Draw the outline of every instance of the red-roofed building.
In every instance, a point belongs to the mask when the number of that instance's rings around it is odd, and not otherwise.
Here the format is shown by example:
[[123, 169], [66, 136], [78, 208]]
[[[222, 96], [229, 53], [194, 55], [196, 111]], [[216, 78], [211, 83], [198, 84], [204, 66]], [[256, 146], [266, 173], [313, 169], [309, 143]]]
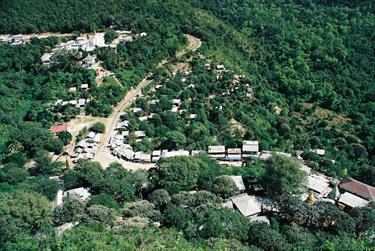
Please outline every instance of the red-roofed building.
[[52, 126], [50, 129], [51, 132], [55, 134], [57, 133], [64, 132], [68, 130], [68, 125], [66, 124], [62, 124], [60, 125]]
[[342, 180], [341, 180], [339, 184], [339, 188], [361, 197], [368, 200], [375, 200], [375, 187], [366, 184], [351, 178], [346, 178]]

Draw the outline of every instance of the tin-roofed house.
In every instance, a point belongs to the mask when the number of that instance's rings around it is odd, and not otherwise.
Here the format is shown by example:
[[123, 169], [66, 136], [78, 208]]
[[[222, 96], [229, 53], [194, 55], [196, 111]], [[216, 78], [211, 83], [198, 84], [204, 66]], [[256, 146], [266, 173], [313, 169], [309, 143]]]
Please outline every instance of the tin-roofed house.
[[208, 149], [208, 154], [211, 158], [218, 159], [224, 159], [225, 157], [225, 146], [223, 145], [218, 145], [214, 146], [209, 146]]
[[350, 208], [363, 206], [367, 205], [369, 201], [375, 201], [375, 187], [366, 184], [351, 178], [342, 179], [338, 185], [341, 195], [338, 201], [339, 206], [343, 208]]
[[247, 157], [255, 155], [259, 152], [259, 143], [260, 142], [256, 141], [245, 140], [244, 142], [243, 140], [242, 153], [242, 157]]
[[241, 148], [228, 148], [227, 151], [227, 160], [232, 161], [241, 161], [242, 158], [241, 153]]

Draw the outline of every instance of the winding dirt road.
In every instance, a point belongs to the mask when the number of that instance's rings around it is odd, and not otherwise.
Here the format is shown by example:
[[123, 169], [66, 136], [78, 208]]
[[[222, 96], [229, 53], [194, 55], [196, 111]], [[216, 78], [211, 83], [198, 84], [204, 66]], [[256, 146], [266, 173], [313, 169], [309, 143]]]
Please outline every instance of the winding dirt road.
[[[119, 121], [122, 112], [134, 102], [137, 96], [141, 94], [143, 88], [144, 88], [154, 80], [150, 80], [152, 73], [151, 71], [136, 87], [131, 89], [123, 99], [113, 110], [112, 114], [107, 118], [105, 122], [106, 130], [102, 137], [101, 141], [99, 144], [99, 148], [94, 160], [101, 162], [102, 166], [107, 166], [109, 157], [108, 154], [110, 154], [107, 146], [111, 137], [116, 135], [115, 128], [117, 121]], [[189, 42], [189, 44], [186, 48], [181, 51], [176, 53], [177, 58], [182, 56], [191, 51], [196, 51], [201, 45], [201, 40], [197, 38], [190, 35], [185, 35]], [[160, 63], [157, 68], [163, 67], [165, 65], [171, 62], [173, 60], [168, 60]], [[113, 158], [110, 159], [113, 160]]]

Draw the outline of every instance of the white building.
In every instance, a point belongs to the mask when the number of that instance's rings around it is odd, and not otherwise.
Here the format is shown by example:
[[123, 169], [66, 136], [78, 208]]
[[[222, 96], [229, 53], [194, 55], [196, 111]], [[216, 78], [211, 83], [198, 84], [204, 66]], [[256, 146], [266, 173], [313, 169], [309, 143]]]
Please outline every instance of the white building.
[[79, 188], [77, 188], [65, 191], [63, 194], [63, 197], [73, 197], [77, 199], [80, 199], [84, 201], [88, 199], [91, 195], [91, 194], [88, 189], [81, 187]]

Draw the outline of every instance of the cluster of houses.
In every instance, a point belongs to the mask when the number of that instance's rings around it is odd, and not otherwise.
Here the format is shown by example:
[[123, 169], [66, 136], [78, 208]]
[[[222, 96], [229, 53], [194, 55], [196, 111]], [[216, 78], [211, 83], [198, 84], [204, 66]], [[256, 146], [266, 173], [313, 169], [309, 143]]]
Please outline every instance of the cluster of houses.
[[0, 35], [0, 43], [6, 43], [12, 45], [18, 45], [23, 44], [26, 40], [22, 34], [13, 35], [7, 34], [3, 35]]
[[[131, 42], [133, 40], [133, 36], [131, 31], [126, 31], [118, 30], [120, 31], [115, 31], [119, 37], [113, 41], [109, 44], [106, 44], [105, 39], [105, 33], [103, 32], [91, 34], [85, 34], [76, 38], [75, 40], [70, 40], [66, 42], [62, 42], [54, 47], [51, 52], [46, 53], [42, 55], [41, 60], [43, 64], [48, 64], [52, 63], [55, 59], [55, 55], [56, 55], [62, 52], [75, 53], [81, 50], [87, 52], [93, 52], [96, 48], [107, 47], [116, 48], [119, 43], [123, 44], [127, 42]], [[81, 62], [82, 66], [88, 68], [92, 62], [92, 58], [87, 58]], [[147, 33], [143, 32], [142, 33], [133, 35], [135, 38], [147, 36]], [[95, 58], [94, 61], [95, 64]]]
[[[307, 181], [305, 185], [308, 189], [310, 193], [302, 196], [303, 199], [307, 199], [313, 202], [316, 200], [322, 200], [337, 204], [340, 208], [344, 209], [365, 206], [371, 201], [375, 200], [375, 187], [370, 186], [361, 182], [351, 178], [347, 178], [340, 180], [334, 179], [318, 173], [313, 173], [309, 167], [303, 166], [302, 169], [308, 173], [308, 177]], [[334, 195], [329, 196], [330, 192]]]
[[96, 133], [92, 131], [90, 131], [83, 140], [82, 140], [78, 142], [77, 143], [71, 156], [73, 163], [76, 163], [79, 159], [91, 160], [94, 158], [99, 148], [99, 143], [102, 137], [102, 133]]
[[[375, 187], [370, 186], [354, 179], [350, 178], [345, 178], [340, 181], [317, 173], [314, 174], [309, 171], [308, 180], [304, 185], [305, 191], [301, 199], [309, 204], [313, 204], [317, 201], [325, 201], [336, 205], [341, 209], [346, 210], [357, 207], [362, 207], [368, 205], [370, 201], [375, 201]], [[233, 196], [223, 203], [223, 207], [231, 208], [240, 212], [243, 216], [247, 217], [252, 221], [269, 223], [268, 219], [264, 214], [271, 209], [270, 199], [263, 195], [264, 189], [256, 180], [247, 181], [246, 186], [241, 176], [230, 176], [236, 185], [238, 190], [236, 195]], [[333, 191], [335, 192], [335, 196], [328, 198], [326, 197]], [[306, 166], [300, 166], [306, 172]]]
[[[76, 99], [72, 99], [68, 100], [58, 99], [54, 104], [54, 106], [63, 106], [70, 105], [75, 106], [78, 108], [84, 108], [90, 101], [90, 99], [86, 98], [80, 98]], [[89, 85], [87, 84], [83, 84], [79, 87], [81, 88], [74, 87], [70, 87], [67, 91], [69, 93], [74, 93], [78, 92], [78, 90], [85, 92], [87, 92], [89, 89]]]

